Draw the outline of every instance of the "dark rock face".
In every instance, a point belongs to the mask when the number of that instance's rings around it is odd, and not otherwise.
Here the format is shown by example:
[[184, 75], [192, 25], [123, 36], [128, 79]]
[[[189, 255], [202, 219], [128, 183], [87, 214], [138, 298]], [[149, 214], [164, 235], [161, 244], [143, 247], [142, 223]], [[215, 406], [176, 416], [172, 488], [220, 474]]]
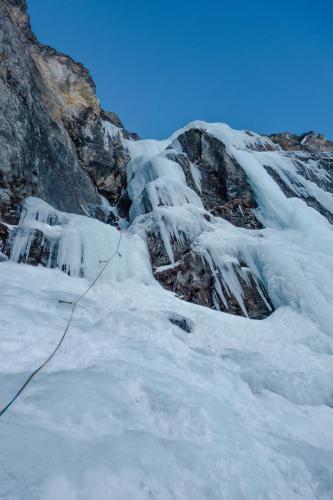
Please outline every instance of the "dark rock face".
[[177, 263], [173, 266], [166, 269], [154, 269], [155, 278], [167, 289], [177, 294], [182, 299], [191, 302], [209, 307], [214, 307], [213, 296], [214, 282], [208, 266], [204, 264], [200, 256], [191, 251], [184, 253]]
[[[82, 128], [72, 132], [72, 138], [76, 145], [79, 157], [97, 188], [100, 194], [106, 197], [111, 205], [115, 205], [119, 199], [126, 182], [126, 172], [125, 168], [129, 160], [129, 156], [123, 145], [122, 140], [121, 132], [111, 138], [102, 127], [91, 126], [86, 137], [81, 137], [82, 130], [85, 130], [84, 125], [88, 123], [87, 119], [83, 119]], [[104, 123], [109, 122], [106, 119]]]
[[0, 222], [0, 262], [6, 258], [4, 257], [7, 257], [6, 247], [10, 232], [6, 225], [5, 225]]
[[171, 323], [187, 333], [192, 333], [194, 326], [193, 322], [190, 319], [183, 316], [175, 313], [171, 313], [168, 318], [170, 322]]
[[197, 129], [191, 129], [180, 135], [177, 139], [181, 146], [183, 152], [187, 157], [191, 163], [199, 166], [202, 180], [202, 200], [206, 210], [227, 202], [235, 198], [240, 198], [250, 201], [256, 206], [256, 202], [254, 194], [246, 178], [244, 171], [235, 160], [227, 154], [226, 149], [223, 143], [203, 130]]
[[254, 210], [257, 206], [253, 202], [253, 201], [235, 198], [221, 206], [216, 206], [211, 210], [211, 214], [218, 217], [221, 217], [237, 227], [242, 227], [248, 229], [260, 229], [263, 227], [262, 225], [255, 215]]
[[[174, 241], [172, 246], [175, 257], [175, 264], [170, 264], [162, 242], [159, 236], [150, 234], [147, 238], [148, 247], [151, 259], [154, 264], [154, 275], [164, 288], [177, 294], [181, 299], [201, 305], [244, 317], [244, 312], [237, 300], [223, 284], [217, 269], [213, 272], [204, 259], [192, 249], [190, 243], [182, 245]], [[233, 267], [242, 287], [244, 302], [248, 316], [253, 319], [262, 319], [268, 316], [274, 311], [274, 307], [270, 300], [263, 284], [256, 279], [249, 268], [241, 262]], [[219, 281], [224, 293], [225, 302], [216, 294], [215, 281]]]
[[[18, 6], [1, 1], [0, 6], [1, 29], [0, 33], [2, 49], [0, 67], [0, 105], [2, 111], [0, 117], [0, 163], [1, 187], [7, 189], [12, 204], [29, 195], [37, 195], [49, 201], [60, 208], [80, 212], [87, 203], [99, 203], [98, 195], [88, 176], [80, 166], [75, 149], [60, 121], [55, 120], [50, 113], [50, 107], [47, 102], [52, 100], [50, 93], [44, 82], [31, 54], [32, 37], [27, 37], [28, 22], [21, 2]], [[25, 29], [21, 30], [23, 24]]]
[[[246, 178], [245, 173], [236, 160], [228, 155], [222, 142], [199, 129], [190, 129], [176, 139], [181, 145], [183, 153], [172, 158], [181, 165], [185, 173], [188, 185], [199, 194], [206, 209], [211, 211], [213, 215], [220, 216], [234, 224], [240, 227], [247, 227], [253, 229], [262, 228], [261, 224], [257, 219], [253, 211], [257, 206], [255, 196]], [[201, 179], [201, 191], [199, 191], [193, 180], [191, 173], [191, 163], [199, 168]]]
[[172, 248], [176, 263], [171, 266], [162, 240], [159, 234], [148, 234], [147, 241], [155, 278], [161, 283], [163, 287], [175, 293], [184, 300], [209, 307], [213, 307], [213, 295], [214, 282], [210, 271], [207, 265], [205, 265], [201, 257], [192, 251], [190, 242], [181, 244], [176, 241], [172, 241]]
[[[31, 31], [24, 0], [0, 0], [0, 39], [1, 45], [0, 62], [0, 188], [7, 196], [0, 196], [0, 214], [12, 223], [19, 202], [29, 195], [38, 196], [59, 209], [77, 213], [88, 213], [91, 206], [100, 205], [100, 198], [96, 186], [112, 201], [119, 197], [124, 181], [124, 167], [129, 158], [119, 140], [107, 138], [107, 145], [102, 120], [111, 118], [103, 115], [95, 94], [95, 86], [87, 70], [80, 64], [48, 47], [39, 44]], [[117, 120], [113, 114], [113, 122]]]

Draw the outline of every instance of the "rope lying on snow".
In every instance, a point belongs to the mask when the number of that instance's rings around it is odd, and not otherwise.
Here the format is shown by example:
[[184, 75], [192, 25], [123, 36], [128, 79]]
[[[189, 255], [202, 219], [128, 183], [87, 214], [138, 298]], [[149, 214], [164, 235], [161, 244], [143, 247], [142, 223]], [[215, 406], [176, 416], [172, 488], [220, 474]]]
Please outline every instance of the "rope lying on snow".
[[50, 362], [57, 352], [61, 346], [67, 334], [73, 318], [74, 313], [77, 307], [80, 302], [94, 286], [99, 279], [102, 275], [110, 263], [113, 258], [119, 253], [120, 244], [121, 242], [122, 234], [120, 231], [117, 247], [115, 251], [109, 258], [104, 261], [99, 261], [104, 263], [103, 267], [96, 277], [84, 292], [80, 295], [76, 301], [72, 302], [59, 301], [59, 302], [72, 304], [71, 313], [62, 336], [59, 342], [53, 351], [47, 359], [32, 373], [10, 401], [0, 412], [0, 418], [7, 411], [28, 385], [37, 374]]

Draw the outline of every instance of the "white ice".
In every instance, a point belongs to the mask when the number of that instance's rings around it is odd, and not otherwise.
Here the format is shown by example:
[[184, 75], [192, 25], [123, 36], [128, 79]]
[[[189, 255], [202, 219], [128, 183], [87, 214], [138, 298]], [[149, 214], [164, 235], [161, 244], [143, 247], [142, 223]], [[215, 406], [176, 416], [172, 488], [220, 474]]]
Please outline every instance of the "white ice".
[[27, 254], [37, 230], [41, 231], [46, 239], [51, 242], [51, 248], [57, 247], [56, 255], [57, 267], [63, 270], [73, 277], [86, 277], [92, 281], [98, 273], [106, 260], [115, 253], [121, 237], [122, 251], [115, 254], [113, 261], [114, 266], [109, 266], [105, 274], [105, 279], [124, 281], [135, 276], [140, 282], [149, 283], [154, 282], [145, 243], [138, 235], [128, 232], [119, 232], [115, 227], [103, 223], [93, 218], [72, 214], [65, 214], [56, 210], [46, 203], [39, 199], [30, 197], [26, 199], [11, 253], [11, 260], [15, 262], [19, 261], [21, 257]]
[[[189, 124], [158, 145], [154, 141], [154, 145], [150, 150], [146, 141], [131, 144], [131, 153], [135, 161], [130, 163], [131, 175], [130, 185], [139, 179], [140, 188], [130, 191], [133, 200], [132, 219], [141, 215], [146, 210], [141, 198], [136, 199], [136, 193], [141, 193], [145, 188], [153, 211], [144, 219], [139, 219], [140, 224], [145, 223], [150, 231], [154, 227], [160, 231], [171, 264], [174, 260], [171, 245], [171, 239], [191, 241], [193, 250], [202, 255], [210, 266], [218, 268], [221, 280], [215, 280], [217, 294], [225, 304], [225, 296], [231, 293], [237, 300], [244, 313], [247, 314], [242, 297], [242, 279], [246, 280], [246, 273], [241, 277], [236, 273], [234, 264], [242, 260], [246, 262], [255, 280], [264, 284], [268, 291], [275, 307], [288, 304], [314, 318], [328, 334], [333, 334], [333, 258], [333, 226], [319, 213], [298, 198], [287, 198], [265, 168], [267, 164], [285, 180], [286, 171], [293, 183], [295, 194], [306, 194], [315, 198], [326, 208], [333, 213], [333, 194], [322, 189], [297, 173], [296, 165], [270, 139], [248, 131], [236, 131], [224, 124], [211, 124], [197, 121]], [[165, 158], [165, 148], [174, 143], [179, 135], [191, 128], [200, 128], [222, 141], [230, 155], [235, 158], [246, 173], [250, 184], [255, 192], [259, 207], [258, 216], [264, 223], [265, 229], [258, 232], [234, 227], [218, 218], [211, 224], [206, 224], [199, 204], [188, 196], [184, 178], [182, 192], [184, 203], [167, 176], [171, 167], [178, 172], [179, 165]], [[156, 195], [156, 190], [152, 188], [157, 181], [163, 188], [163, 196]], [[314, 175], [326, 175], [314, 165]], [[160, 162], [160, 169], [153, 168], [156, 161]], [[140, 156], [143, 148], [145, 152], [145, 160]], [[172, 205], [175, 209], [163, 207], [159, 205]], [[152, 185], [150, 174], [156, 179]]]
[[[325, 218], [297, 198], [286, 198], [264, 167], [257, 150], [269, 140], [251, 133], [234, 131], [225, 125], [198, 123], [221, 140], [245, 170], [258, 199], [260, 217], [266, 229], [253, 231], [237, 228], [217, 217], [206, 221], [204, 209], [191, 201], [173, 206], [154, 206], [152, 214], [138, 214], [128, 231], [123, 231], [118, 253], [100, 282], [91, 290], [80, 305], [63, 346], [47, 368], [34, 381], [0, 421], [0, 497], [12, 500], [126, 500], [130, 499], [223, 500], [330, 500], [333, 496], [333, 300], [332, 227]], [[120, 240], [117, 229], [86, 217], [62, 213], [32, 197], [27, 202], [13, 251], [13, 261], [27, 249], [24, 235], [40, 229], [46, 239], [59, 242], [58, 266], [71, 270], [71, 277], [59, 270], [19, 264], [12, 261], [0, 263], [1, 288], [0, 293], [0, 405], [4, 405], [27, 377], [50, 353], [59, 340], [70, 313], [70, 306], [58, 300], [73, 300], [84, 291]], [[161, 227], [166, 246], [172, 237], [193, 242], [194, 249], [223, 270], [226, 288], [243, 298], [229, 266], [240, 256], [266, 286], [277, 310], [262, 322], [233, 316], [182, 301], [159, 286], [153, 278], [143, 233], [148, 228]], [[150, 141], [133, 142], [130, 178], [135, 178], [136, 168], [145, 176], [143, 164], [165, 156], [163, 152], [176, 136], [164, 142]], [[187, 186], [178, 169], [163, 162], [160, 172], [141, 187], [170, 177], [185, 193]], [[194, 329], [188, 334], [168, 320], [175, 317], [187, 319]]]

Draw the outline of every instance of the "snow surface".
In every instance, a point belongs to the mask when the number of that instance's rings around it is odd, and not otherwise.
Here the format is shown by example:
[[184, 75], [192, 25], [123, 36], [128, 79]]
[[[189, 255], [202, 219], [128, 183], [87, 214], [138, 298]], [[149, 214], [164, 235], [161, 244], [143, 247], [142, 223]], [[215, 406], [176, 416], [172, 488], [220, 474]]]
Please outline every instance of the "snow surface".
[[[158, 287], [146, 286], [134, 280], [131, 284], [113, 282], [100, 284], [84, 299], [64, 346], [52, 363], [34, 382], [12, 409], [2, 419], [0, 429], [1, 441], [0, 492], [6, 498], [77, 499], [178, 498], [187, 499], [242, 498], [300, 499], [331, 498], [333, 485], [332, 342], [306, 317], [286, 307], [281, 308], [265, 321], [257, 321], [234, 317], [182, 302]], [[0, 356], [1, 379], [0, 400], [6, 401], [30, 371], [42, 361], [58, 340], [69, 313], [68, 305], [58, 303], [59, 298], [69, 300], [82, 292], [88, 283], [85, 279], [71, 278], [58, 271], [5, 262], [1, 265], [2, 289], [2, 346]], [[175, 312], [193, 321], [194, 331], [188, 335], [167, 320]]]
[[[186, 126], [203, 128], [225, 143], [229, 153], [242, 165], [256, 194], [265, 230], [253, 231], [235, 227], [221, 219], [205, 220], [203, 208], [191, 194], [181, 171], [164, 154], [181, 130], [166, 141], [131, 141], [128, 175], [137, 212], [129, 229], [123, 232], [119, 252], [102, 278], [80, 304], [66, 340], [55, 358], [0, 420], [0, 497], [12, 500], [110, 500], [147, 499], [172, 500], [332, 499], [333, 495], [333, 229], [326, 219], [299, 199], [286, 197], [264, 168], [267, 163], [277, 170], [297, 174], [275, 145], [273, 152], [261, 151], [270, 140], [249, 132], [234, 131], [225, 125], [196, 122]], [[104, 264], [100, 263], [115, 251], [120, 237], [117, 229], [87, 217], [61, 213], [34, 197], [26, 200], [10, 262], [0, 262], [1, 285], [0, 298], [1, 335], [0, 364], [0, 403], [5, 405], [26, 378], [50, 353], [59, 340], [69, 316], [71, 306], [58, 302], [79, 297]], [[153, 278], [143, 234], [148, 227], [159, 227], [172, 265], [173, 257], [169, 238], [188, 239], [203, 258], [221, 270], [220, 294], [233, 293], [242, 303], [242, 290], [233, 265], [241, 255], [257, 280], [264, 283], [277, 310], [262, 322], [233, 316], [182, 301], [159, 286]], [[40, 230], [48, 242], [55, 241], [57, 270], [15, 263], [26, 253], [35, 231]], [[183, 318], [194, 328], [188, 334], [169, 320]], [[145, 190], [153, 212], [146, 214], [138, 201]]]

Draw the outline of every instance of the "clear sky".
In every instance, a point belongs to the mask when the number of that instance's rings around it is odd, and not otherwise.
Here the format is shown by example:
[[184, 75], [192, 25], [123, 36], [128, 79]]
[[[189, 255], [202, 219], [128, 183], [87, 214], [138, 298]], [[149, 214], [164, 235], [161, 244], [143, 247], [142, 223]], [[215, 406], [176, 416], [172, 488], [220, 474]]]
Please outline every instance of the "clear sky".
[[289, 130], [299, 133], [312, 129], [323, 132], [333, 140], [333, 0], [60, 0], [28, 0], [33, 30], [42, 42], [70, 55], [87, 66], [96, 82], [98, 95], [104, 109], [117, 112], [127, 127], [143, 137], [165, 137], [189, 121], [196, 119], [225, 122], [236, 128], [244, 128], [266, 133]]

